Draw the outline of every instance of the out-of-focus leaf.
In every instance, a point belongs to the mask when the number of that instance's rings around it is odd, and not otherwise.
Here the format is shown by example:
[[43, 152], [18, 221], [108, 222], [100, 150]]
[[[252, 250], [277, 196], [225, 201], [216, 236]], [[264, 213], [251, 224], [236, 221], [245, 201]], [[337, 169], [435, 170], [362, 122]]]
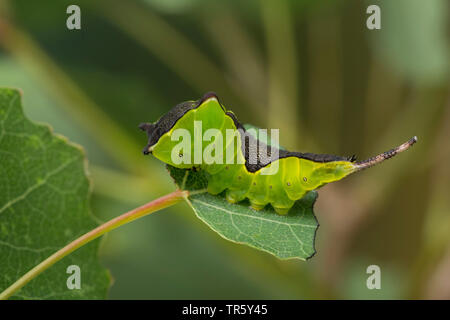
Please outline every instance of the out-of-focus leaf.
[[243, 124], [244, 128], [253, 136], [258, 140], [269, 146], [272, 146], [281, 150], [285, 150], [286, 149], [281, 146], [280, 146], [279, 142], [274, 140], [267, 132], [268, 131], [261, 130], [260, 132], [259, 128], [250, 124]]
[[[24, 117], [21, 105], [19, 91], [11, 89], [0, 89], [0, 257], [0, 291], [4, 290], [29, 270], [66, 244], [97, 226], [90, 212], [88, 203], [90, 184], [86, 176], [86, 163], [83, 152], [80, 148], [69, 143], [63, 137], [54, 135], [47, 126], [35, 124]], [[81, 248], [54, 265], [17, 292], [12, 298], [39, 299], [96, 299], [105, 298], [109, 282], [108, 272], [99, 264], [97, 256], [99, 239]], [[81, 289], [73, 290], [68, 289], [67, 282], [69, 275], [66, 270], [70, 265], [77, 265], [81, 271]]]
[[450, 46], [447, 28], [447, 19], [449, 4], [448, 0], [430, 0], [426, 1], [418, 0], [380, 0], [376, 1], [367, 1], [368, 4], [376, 4], [380, 6], [381, 14], [381, 29], [369, 31], [372, 38], [375, 51], [378, 55], [400, 73], [419, 84], [434, 83], [448, 80], [450, 64]]
[[145, 3], [156, 9], [166, 13], [180, 13], [189, 9], [190, 9], [196, 5], [200, 0], [141, 0]]
[[[205, 193], [192, 194], [189, 198], [189, 203], [198, 217], [212, 229], [227, 240], [248, 245], [257, 249], [268, 252], [282, 259], [295, 258], [305, 260], [315, 255], [314, 241], [318, 223], [313, 212], [313, 206], [318, 194], [314, 190], [296, 203], [286, 216], [279, 215], [269, 206], [262, 210], [258, 211], [251, 209], [246, 201], [235, 205], [228, 203], [222, 195], [215, 196]], [[206, 174], [202, 171], [195, 171], [180, 169], [168, 166], [168, 170], [178, 186], [191, 191], [204, 189], [207, 185]]]

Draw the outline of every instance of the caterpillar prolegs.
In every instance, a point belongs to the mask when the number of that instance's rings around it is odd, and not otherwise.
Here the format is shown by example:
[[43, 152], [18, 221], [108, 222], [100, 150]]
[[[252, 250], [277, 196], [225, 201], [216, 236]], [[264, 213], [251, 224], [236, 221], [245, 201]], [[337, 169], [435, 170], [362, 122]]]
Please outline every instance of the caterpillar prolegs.
[[341, 157], [333, 155], [293, 152], [270, 147], [258, 140], [241, 125], [234, 114], [223, 107], [216, 94], [209, 92], [197, 101], [188, 101], [177, 105], [155, 123], [142, 123], [139, 127], [148, 134], [148, 143], [143, 151], [145, 155], [150, 153], [163, 162], [178, 168], [206, 170], [208, 179], [207, 191], [212, 194], [218, 194], [226, 190], [226, 198], [231, 204], [248, 198], [253, 209], [260, 210], [270, 203], [278, 214], [286, 214], [296, 201], [300, 199], [309, 191], [317, 189], [328, 183], [342, 179], [350, 174], [372, 166], [392, 157], [407, 149], [417, 141], [416, 136], [396, 148], [364, 161], [356, 162], [355, 157]]

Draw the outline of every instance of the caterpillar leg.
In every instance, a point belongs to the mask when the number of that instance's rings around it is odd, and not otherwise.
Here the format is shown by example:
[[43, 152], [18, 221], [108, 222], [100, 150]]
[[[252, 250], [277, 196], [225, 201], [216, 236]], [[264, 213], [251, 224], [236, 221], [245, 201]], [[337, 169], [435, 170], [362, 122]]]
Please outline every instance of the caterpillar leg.
[[227, 189], [226, 194], [226, 200], [230, 203], [236, 203], [241, 201], [245, 199], [246, 190], [237, 190]]
[[289, 212], [290, 208], [289, 206], [289, 208], [279, 207], [273, 206], [273, 207], [277, 214], [281, 215], [285, 215]]
[[[228, 202], [233, 204], [241, 201], [245, 199], [245, 196], [246, 192], [244, 191], [232, 190], [228, 189], [226, 192], [226, 199]], [[264, 208], [267, 204], [265, 202], [264, 204], [250, 200], [250, 207], [258, 211]]]

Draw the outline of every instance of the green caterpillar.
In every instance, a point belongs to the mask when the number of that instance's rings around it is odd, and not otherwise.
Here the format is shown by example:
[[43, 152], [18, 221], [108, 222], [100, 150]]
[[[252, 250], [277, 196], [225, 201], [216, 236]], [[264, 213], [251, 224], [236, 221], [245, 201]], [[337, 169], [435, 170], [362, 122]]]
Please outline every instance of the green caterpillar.
[[[309, 191], [317, 189], [328, 183], [342, 179], [350, 174], [372, 166], [394, 156], [407, 149], [417, 141], [416, 136], [396, 148], [364, 161], [357, 162], [355, 157], [340, 157], [332, 155], [294, 152], [278, 149], [272, 149], [264, 155], [262, 151], [266, 145], [261, 143], [255, 148], [256, 137], [249, 136], [234, 114], [223, 107], [215, 93], [209, 92], [197, 101], [189, 101], [179, 104], [154, 123], [142, 123], [139, 127], [148, 134], [148, 143], [143, 151], [145, 155], [151, 153], [158, 159], [170, 165], [180, 168], [206, 170], [208, 178], [207, 191], [212, 194], [218, 194], [226, 190], [226, 199], [233, 204], [248, 198], [253, 209], [260, 210], [270, 203], [278, 214], [286, 214], [296, 201], [300, 199]], [[233, 132], [233, 140], [222, 143], [216, 138], [208, 145], [201, 146], [201, 154], [209, 149], [217, 161], [212, 163], [192, 161], [195, 156], [194, 145], [203, 139], [195, 129], [195, 121], [201, 121], [202, 130], [217, 129], [225, 137], [227, 133]], [[176, 129], [182, 129], [189, 134], [191, 141], [187, 141], [184, 149], [180, 148]], [[174, 147], [180, 159], [173, 158]], [[231, 150], [232, 157], [225, 159], [226, 153]], [[277, 168], [274, 174], [270, 174], [271, 168]], [[275, 153], [277, 157], [266, 158]]]

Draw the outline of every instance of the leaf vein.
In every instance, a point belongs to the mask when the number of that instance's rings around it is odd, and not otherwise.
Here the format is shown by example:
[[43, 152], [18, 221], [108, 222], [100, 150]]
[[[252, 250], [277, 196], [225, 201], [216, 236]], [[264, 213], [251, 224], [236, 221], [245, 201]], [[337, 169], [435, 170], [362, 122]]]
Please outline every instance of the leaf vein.
[[281, 224], [289, 226], [299, 226], [311, 228], [315, 228], [315, 226], [311, 225], [304, 224], [298, 223], [292, 223], [292, 224], [284, 222], [269, 219], [265, 218], [248, 215], [235, 212], [227, 210], [223, 208], [215, 206], [200, 200], [193, 198], [192, 201], [199, 203], [202, 205], [206, 206], [222, 211], [226, 212], [230, 214], [235, 215], [246, 217], [259, 220], [267, 221], [273, 223]]
[[32, 192], [38, 188], [43, 185], [54, 175], [58, 173], [66, 167], [78, 159], [79, 158], [74, 158], [66, 162], [59, 166], [55, 169], [47, 174], [44, 178], [27, 189], [24, 193], [9, 201], [0, 209], [0, 214], [7, 209], [16, 203], [19, 202], [24, 199]]

